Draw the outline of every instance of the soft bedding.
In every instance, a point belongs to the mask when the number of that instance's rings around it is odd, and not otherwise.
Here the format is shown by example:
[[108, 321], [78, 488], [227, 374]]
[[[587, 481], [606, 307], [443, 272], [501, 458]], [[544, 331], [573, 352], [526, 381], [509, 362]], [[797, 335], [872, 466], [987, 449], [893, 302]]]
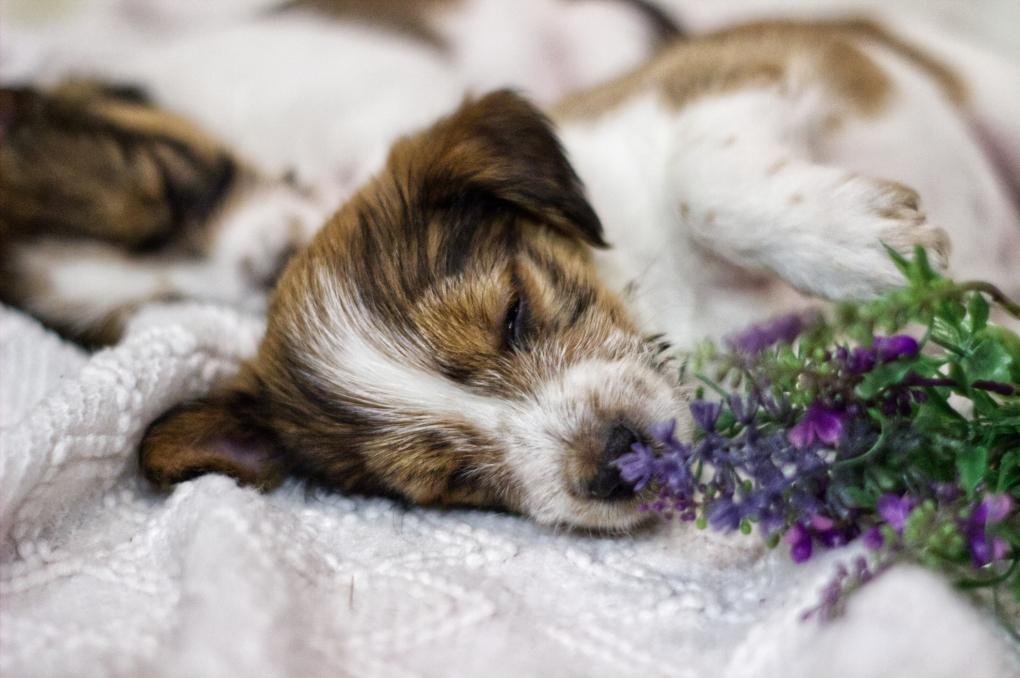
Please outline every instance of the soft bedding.
[[261, 321], [219, 307], [186, 305], [150, 309], [135, 320], [122, 344], [90, 356], [56, 338], [28, 317], [6, 307], [0, 316], [0, 400], [2, 404], [0, 513], [4, 548], [0, 570], [0, 676], [531, 676], [852, 677], [889, 676], [1003, 678], [1020, 674], [1018, 649], [997, 623], [927, 571], [905, 568], [888, 571], [852, 598], [845, 617], [826, 624], [802, 620], [840, 561], [850, 563], [859, 552], [852, 546], [795, 566], [781, 547], [769, 552], [757, 538], [698, 531], [692, 524], [659, 523], [629, 536], [601, 536], [548, 528], [514, 515], [401, 507], [383, 499], [312, 493], [291, 485], [265, 496], [217, 475], [186, 482], [166, 495], [152, 492], [136, 474], [135, 447], [147, 423], [171, 404], [206, 391], [255, 349]]

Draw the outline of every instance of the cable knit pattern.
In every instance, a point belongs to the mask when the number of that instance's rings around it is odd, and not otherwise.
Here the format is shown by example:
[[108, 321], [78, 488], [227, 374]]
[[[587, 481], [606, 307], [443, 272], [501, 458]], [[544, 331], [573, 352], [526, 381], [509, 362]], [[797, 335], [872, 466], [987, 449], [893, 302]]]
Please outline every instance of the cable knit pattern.
[[852, 600], [847, 618], [825, 626], [799, 620], [840, 560], [851, 560], [854, 550], [835, 551], [798, 567], [780, 549], [770, 554], [755, 537], [700, 532], [689, 525], [658, 525], [628, 536], [599, 536], [541, 527], [521, 517], [484, 512], [402, 508], [386, 500], [307, 492], [294, 484], [266, 496], [216, 476], [202, 477], [159, 495], [136, 475], [136, 445], [147, 424], [175, 402], [202, 394], [255, 351], [262, 323], [216, 307], [189, 305], [151, 309], [135, 319], [123, 344], [88, 357], [17, 312], [4, 308], [0, 320], [1, 465], [0, 676], [316, 677], [637, 676], [746, 678], [768, 676], [959, 676], [1003, 678], [1020, 674], [1018, 653], [995, 624], [927, 572], [905, 568], [885, 574]]

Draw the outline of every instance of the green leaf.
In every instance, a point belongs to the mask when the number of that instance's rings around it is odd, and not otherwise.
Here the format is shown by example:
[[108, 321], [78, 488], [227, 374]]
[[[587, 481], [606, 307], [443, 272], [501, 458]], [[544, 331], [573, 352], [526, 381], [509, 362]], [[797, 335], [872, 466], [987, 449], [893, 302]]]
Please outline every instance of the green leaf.
[[849, 486], [849, 487], [840, 488], [840, 495], [852, 505], [856, 507], [874, 509], [876, 505], [876, 498], [872, 495], [866, 492], [861, 488]]
[[892, 260], [894, 264], [907, 279], [910, 280], [912, 271], [910, 262], [897, 251], [889, 246], [883, 243], [883, 245]]
[[1012, 358], [1011, 369], [1011, 377], [1014, 383], [1020, 384], [1020, 336], [1008, 329], [1004, 327], [992, 325], [983, 329], [979, 336], [990, 338], [1000, 345], [1007, 351]]
[[956, 325], [961, 324], [965, 317], [967, 310], [965, 306], [956, 299], [949, 299], [943, 301], [939, 306], [938, 315], [942, 318]]
[[1015, 488], [1020, 488], [1020, 448], [1009, 451], [1003, 456], [1000, 463], [998, 480], [996, 490], [998, 492], [1005, 492], [1010, 491]]
[[886, 388], [899, 383], [914, 366], [914, 362], [910, 360], [898, 360], [884, 365], [880, 365], [870, 372], [864, 375], [863, 381], [856, 387], [855, 392], [858, 398], [865, 400], [873, 398]]
[[962, 337], [956, 325], [949, 322], [940, 317], [935, 317], [932, 322], [931, 339], [941, 346], [946, 347], [952, 346], [958, 352], [962, 352], [958, 345], [962, 342]]
[[914, 258], [911, 264], [911, 275], [912, 279], [927, 283], [940, 277], [932, 270], [925, 249], [920, 245], [915, 245]]
[[960, 475], [960, 481], [970, 497], [974, 490], [983, 479], [987, 466], [987, 448], [979, 445], [964, 445], [958, 452], [956, 464]]
[[987, 324], [989, 313], [989, 306], [982, 294], [976, 292], [971, 294], [968, 303], [968, 311], [971, 317], [971, 328], [972, 332], [977, 332], [983, 329]]
[[968, 384], [978, 380], [987, 380], [1001, 382], [1009, 382], [1011, 378], [1010, 367], [1013, 361], [1012, 356], [1002, 345], [991, 338], [984, 338], [959, 362], [967, 374]]
[[901, 489], [901, 484], [899, 475], [888, 469], [881, 466], [874, 466], [867, 469], [866, 473], [866, 486], [868, 485], [867, 481], [870, 480], [879, 491], [880, 494], [884, 493], [893, 492]]

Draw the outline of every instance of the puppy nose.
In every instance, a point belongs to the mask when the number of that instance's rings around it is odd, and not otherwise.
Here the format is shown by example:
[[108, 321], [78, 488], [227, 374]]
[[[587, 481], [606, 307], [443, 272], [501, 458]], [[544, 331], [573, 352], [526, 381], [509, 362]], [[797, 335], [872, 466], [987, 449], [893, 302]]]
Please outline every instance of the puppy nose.
[[631, 427], [623, 423], [618, 423], [611, 430], [606, 440], [601, 467], [598, 473], [589, 483], [589, 490], [592, 497], [598, 499], [606, 501], [620, 501], [634, 497], [633, 487], [622, 480], [617, 467], [610, 465], [623, 455], [631, 452], [631, 446], [640, 440], [639, 434]]

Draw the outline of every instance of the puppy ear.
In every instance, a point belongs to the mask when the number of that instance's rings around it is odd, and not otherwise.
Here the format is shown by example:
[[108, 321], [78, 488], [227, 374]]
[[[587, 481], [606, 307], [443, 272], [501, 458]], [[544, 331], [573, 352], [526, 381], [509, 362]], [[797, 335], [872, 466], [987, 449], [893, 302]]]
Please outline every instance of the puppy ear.
[[451, 191], [476, 190], [510, 204], [539, 219], [561, 233], [597, 247], [607, 247], [599, 219], [585, 198], [580, 180], [568, 161], [547, 117], [519, 95], [506, 90], [495, 92], [476, 100], [467, 100], [458, 111], [424, 134], [439, 148], [427, 143], [423, 158], [440, 158], [439, 162], [427, 166], [424, 178], [426, 195], [445, 197], [452, 200]]
[[184, 481], [206, 473], [220, 473], [233, 477], [241, 483], [267, 490], [278, 486], [288, 474], [289, 466], [275, 433], [265, 422], [263, 407], [256, 396], [242, 389], [232, 388], [204, 398], [184, 403], [167, 412], [149, 427], [140, 445], [140, 465], [144, 474], [151, 482], [161, 487]]

